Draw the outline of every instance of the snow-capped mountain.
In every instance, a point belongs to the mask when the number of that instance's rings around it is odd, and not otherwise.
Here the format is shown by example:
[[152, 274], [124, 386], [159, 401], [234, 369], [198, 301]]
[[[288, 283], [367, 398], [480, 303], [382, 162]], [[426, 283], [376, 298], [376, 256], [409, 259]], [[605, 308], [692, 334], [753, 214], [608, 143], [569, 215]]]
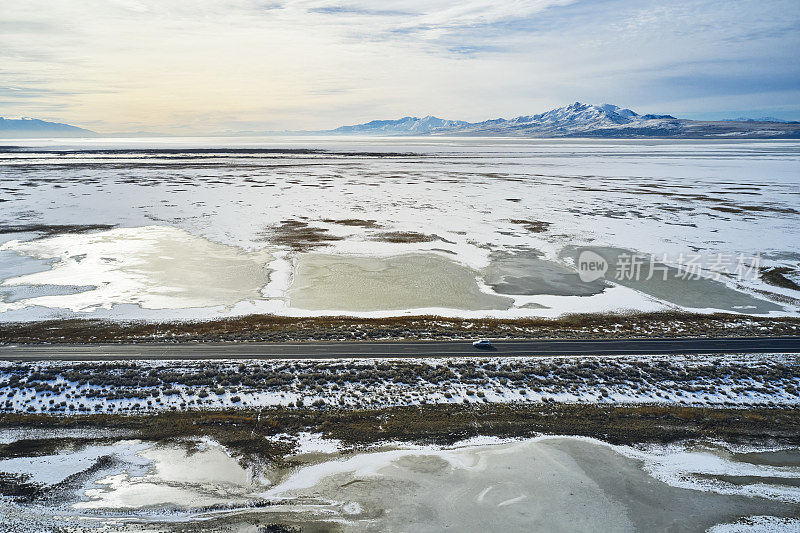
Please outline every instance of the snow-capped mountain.
[[638, 125], [646, 123], [651, 120], [678, 120], [668, 115], [639, 115], [633, 111], [609, 104], [597, 106], [577, 102], [568, 106], [551, 110], [541, 114], [520, 116], [510, 119], [496, 119], [473, 123], [462, 121], [447, 120], [431, 116], [422, 118], [406, 117], [396, 120], [379, 120], [357, 125], [340, 127], [325, 133], [340, 134], [411, 135], [446, 134], [535, 134], [552, 136], [568, 135], [572, 133], [634, 124]]
[[447, 120], [431, 116], [422, 118], [406, 117], [396, 120], [381, 120], [314, 133], [322, 134], [351, 135], [458, 135], [483, 136], [558, 137], [705, 137], [712, 136], [775, 137], [800, 137], [800, 126], [784, 123], [736, 123], [721, 121], [694, 121], [663, 114], [639, 114], [632, 110], [610, 104], [594, 105], [576, 102], [567, 106], [534, 115], [524, 115], [509, 119], [500, 118], [473, 123], [463, 121]]
[[413, 117], [405, 117], [395, 120], [378, 120], [359, 125], [345, 126], [334, 129], [330, 133], [343, 134], [362, 134], [401, 135], [422, 135], [453, 130], [467, 126], [469, 122], [446, 120], [431, 116], [427, 116], [423, 118]]
[[[621, 127], [653, 127], [652, 121], [676, 121], [675, 117], [667, 115], [639, 115], [631, 110], [608, 104], [597, 106], [576, 102], [570, 105], [531, 116], [520, 116], [507, 121], [490, 121], [473, 124], [465, 128], [464, 132], [476, 133], [517, 134], [529, 136], [564, 136], [606, 129], [617, 129]], [[666, 125], [659, 122], [660, 127]]]
[[28, 118], [16, 119], [7, 119], [0, 117], [0, 138], [41, 137], [53, 136], [62, 137], [74, 137], [95, 136], [96, 134], [89, 130], [66, 124], [61, 123], [49, 122], [37, 119]]
[[[534, 115], [522, 115], [509, 119], [499, 118], [476, 122], [449, 120], [433, 116], [417, 117], [409, 116], [394, 120], [376, 120], [361, 124], [338, 127], [332, 130], [314, 131], [228, 131], [220, 134], [225, 136], [252, 135], [361, 135], [384, 136], [424, 136], [428, 135], [529, 137], [534, 138], [573, 137], [610, 137], [625, 138], [648, 137], [672, 137], [695, 138], [709, 137], [748, 138], [800, 138], [800, 123], [762, 119], [740, 119], [724, 121], [698, 121], [678, 118], [664, 114], [639, 114], [632, 110], [611, 104], [593, 105], [577, 102], [569, 105]], [[0, 138], [51, 137], [91, 137], [99, 135], [89, 130], [70, 125], [34, 119], [5, 119], [0, 116]], [[155, 133], [142, 133], [141, 136], [155, 136]], [[111, 136], [119, 136], [125, 134], [107, 134]]]
[[551, 110], [541, 114], [530, 117], [529, 123], [559, 127], [589, 127], [612, 126], [622, 124], [627, 124], [637, 119], [640, 115], [629, 109], [623, 109], [615, 105], [607, 104], [596, 106], [577, 102], [568, 106]]

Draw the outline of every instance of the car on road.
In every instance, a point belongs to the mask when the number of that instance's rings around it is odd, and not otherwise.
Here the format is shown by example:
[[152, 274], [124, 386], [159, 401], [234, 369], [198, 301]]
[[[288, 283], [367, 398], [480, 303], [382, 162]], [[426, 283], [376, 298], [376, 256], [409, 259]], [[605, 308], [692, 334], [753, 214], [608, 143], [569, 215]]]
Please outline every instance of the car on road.
[[490, 340], [486, 339], [482, 339], [480, 340], [475, 341], [471, 344], [476, 348], [483, 349], [490, 349], [492, 346]]

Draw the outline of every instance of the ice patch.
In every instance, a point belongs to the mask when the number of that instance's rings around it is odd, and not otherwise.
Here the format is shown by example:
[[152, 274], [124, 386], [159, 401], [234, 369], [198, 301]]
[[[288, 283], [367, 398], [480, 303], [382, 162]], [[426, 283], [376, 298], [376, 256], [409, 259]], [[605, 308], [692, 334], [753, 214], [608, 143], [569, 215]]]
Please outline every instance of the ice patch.
[[218, 244], [192, 235], [182, 229], [162, 226], [148, 226], [137, 228], [123, 228], [88, 234], [66, 234], [33, 241], [10, 241], [0, 246], [0, 251], [11, 251], [38, 259], [56, 259], [49, 270], [6, 279], [0, 286], [91, 286], [90, 290], [69, 294], [44, 295], [0, 304], [0, 313], [34, 305], [69, 309], [73, 311], [90, 311], [96, 308], [110, 309], [114, 304], [135, 304], [147, 309], [174, 309], [217, 306], [231, 306], [243, 300], [262, 298], [260, 291], [269, 281], [267, 264], [274, 258], [266, 251], [244, 252], [234, 247]]
[[146, 459], [138, 456], [137, 453], [146, 449], [150, 445], [137, 441], [122, 441], [113, 445], [105, 446], [88, 446], [75, 451], [64, 451], [59, 454], [36, 457], [18, 457], [0, 460], [0, 472], [27, 475], [30, 481], [47, 485], [52, 485], [60, 482], [91, 467], [103, 456], [114, 455], [119, 457], [128, 463], [143, 466], [150, 462]]

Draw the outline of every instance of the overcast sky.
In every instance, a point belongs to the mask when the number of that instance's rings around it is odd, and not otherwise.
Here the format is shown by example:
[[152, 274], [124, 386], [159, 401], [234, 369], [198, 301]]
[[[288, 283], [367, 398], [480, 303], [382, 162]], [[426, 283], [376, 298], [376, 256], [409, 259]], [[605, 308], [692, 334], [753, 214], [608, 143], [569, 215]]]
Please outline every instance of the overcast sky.
[[145, 131], [198, 133], [231, 130], [319, 129], [383, 118], [432, 115], [472, 121], [537, 113], [573, 102], [612, 103], [644, 113], [666, 113], [689, 118], [773, 117], [800, 120], [800, 0], [402, 0], [0, 0], [0, 117], [28, 116], [80, 125], [101, 132]]

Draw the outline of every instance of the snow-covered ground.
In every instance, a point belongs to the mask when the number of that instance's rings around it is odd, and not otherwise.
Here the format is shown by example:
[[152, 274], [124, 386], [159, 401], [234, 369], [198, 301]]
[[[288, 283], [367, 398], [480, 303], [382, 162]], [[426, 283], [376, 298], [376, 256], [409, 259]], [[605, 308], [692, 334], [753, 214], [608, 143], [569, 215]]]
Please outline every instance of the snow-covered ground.
[[[800, 141], [548, 140], [428, 138], [279, 138], [246, 140], [214, 139], [51, 141], [15, 141], [22, 149], [0, 149], [0, 321], [72, 316], [163, 320], [225, 316], [261, 312], [289, 315], [352, 314], [371, 316], [426, 313], [473, 317], [554, 316], [569, 312], [675, 309], [797, 315], [799, 291], [766, 284], [753, 270], [741, 279], [733, 272], [740, 266], [783, 266], [796, 276], [800, 248], [798, 184], [800, 173]], [[576, 274], [573, 252], [581, 247], [651, 255], [673, 268], [663, 285], [629, 282], [608, 274], [606, 285], [588, 287]], [[703, 279], [691, 286], [677, 276], [678, 267], [697, 254]], [[390, 289], [421, 286], [420, 291], [404, 290], [401, 304]], [[454, 304], [453, 296], [474, 300], [482, 294], [480, 304]], [[315, 305], [307, 304], [321, 293], [338, 295]], [[459, 283], [437, 292], [441, 278]], [[296, 273], [314, 272], [297, 286]]]
[[[244, 460], [209, 437], [162, 444], [132, 440], [60, 450], [57, 454], [0, 459], [0, 472], [31, 492], [33, 501], [0, 495], [3, 524], [15, 531], [39, 531], [66, 526], [83, 530], [170, 531], [198, 528], [241, 531], [251, 523], [334, 524], [345, 531], [373, 531], [436, 530], [444, 524], [460, 531], [527, 530], [533, 522], [548, 531], [586, 531], [590, 530], [637, 531], [670, 528], [718, 532], [796, 531], [800, 524], [794, 511], [799, 501], [797, 447], [734, 445], [718, 442], [680, 442], [667, 445], [612, 445], [593, 438], [555, 435], [513, 439], [474, 438], [447, 446], [407, 443], [383, 443], [355, 449], [302, 432], [289, 469]], [[302, 450], [312, 444], [314, 456]]]
[[196, 409], [251, 408], [264, 406], [347, 407], [380, 407], [400, 405], [479, 403], [528, 403], [551, 402], [642, 405], [649, 404], [738, 407], [759, 406], [800, 406], [800, 355], [757, 355], [618, 357], [467, 358], [447, 359], [360, 359], [309, 361], [185, 361], [99, 362], [0, 362], [0, 411], [64, 414], [84, 412], [127, 413]]

